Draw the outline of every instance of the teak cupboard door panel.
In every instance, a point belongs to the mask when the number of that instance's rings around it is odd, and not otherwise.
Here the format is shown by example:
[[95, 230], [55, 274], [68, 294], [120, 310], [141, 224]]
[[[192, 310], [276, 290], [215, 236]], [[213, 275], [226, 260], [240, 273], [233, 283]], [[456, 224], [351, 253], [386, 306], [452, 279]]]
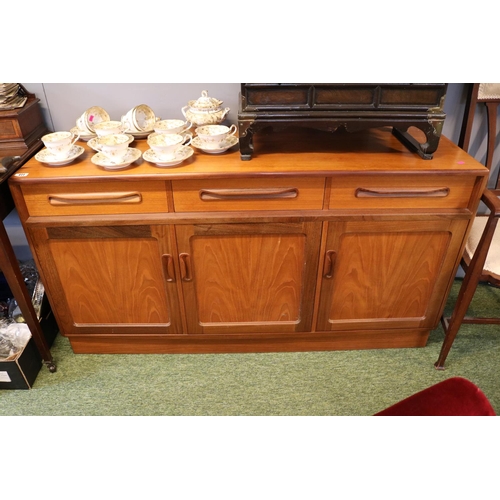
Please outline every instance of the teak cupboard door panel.
[[369, 328], [404, 328], [433, 327], [438, 321], [441, 307], [452, 275], [456, 269], [456, 257], [467, 222], [461, 221], [461, 230], [456, 232], [452, 228], [458, 224], [449, 221], [381, 222], [365, 223], [330, 223], [324, 261], [318, 321], [318, 330], [339, 330]]
[[311, 327], [316, 274], [319, 255], [319, 240], [321, 232], [321, 223], [292, 223], [242, 224], [176, 226], [188, 329], [189, 333], [260, 333], [306, 331]]
[[42, 266], [43, 278], [52, 294], [51, 300], [56, 303], [63, 333], [182, 333], [178, 299], [169, 240], [168, 227], [130, 226], [80, 227], [82, 228], [54, 227], [45, 230], [37, 229], [32, 231], [37, 247], [38, 258]]

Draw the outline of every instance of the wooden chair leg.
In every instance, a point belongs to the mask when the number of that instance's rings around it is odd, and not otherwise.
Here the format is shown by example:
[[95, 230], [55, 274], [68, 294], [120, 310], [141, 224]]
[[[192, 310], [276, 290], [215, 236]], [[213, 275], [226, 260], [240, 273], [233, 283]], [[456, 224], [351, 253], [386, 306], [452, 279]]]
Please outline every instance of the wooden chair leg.
[[493, 154], [495, 149], [496, 133], [496, 128], [497, 114], [498, 102], [486, 102], [485, 104], [487, 108], [488, 122], [488, 138], [487, 147], [486, 166], [490, 171], [492, 166]]
[[458, 146], [467, 152], [469, 147], [470, 140], [477, 102], [477, 100], [479, 85], [478, 83], [470, 84], [469, 85], [467, 100], [465, 107], [464, 116], [462, 126], [458, 143]]
[[464, 278], [459, 294], [455, 308], [449, 322], [443, 321], [443, 327], [445, 331], [445, 336], [438, 359], [435, 364], [435, 368], [439, 370], [444, 370], [444, 366], [446, 359], [467, 311], [478, 285], [478, 280], [474, 283], [471, 276], [467, 283]]
[[445, 331], [445, 337], [438, 359], [435, 364], [435, 368], [439, 370], [444, 370], [444, 364], [448, 354], [458, 332], [478, 285], [480, 277], [482, 273], [488, 252], [498, 221], [498, 215], [493, 213], [489, 217], [484, 231], [462, 283], [454, 310], [447, 326], [443, 324]]
[[[477, 288], [483, 269], [500, 214], [493, 201], [488, 189], [483, 196], [483, 200], [491, 211], [482, 236], [464, 278], [454, 310], [449, 321], [442, 320], [445, 336], [438, 359], [435, 364], [436, 369], [444, 369], [444, 363], [460, 327], [463, 322], [471, 301]], [[458, 145], [464, 150], [468, 151], [473, 122], [478, 99], [479, 83], [469, 85], [466, 107]], [[488, 139], [487, 146], [486, 167], [491, 170], [496, 137], [496, 127], [498, 102], [488, 102], [484, 101], [487, 108], [488, 120]], [[496, 189], [500, 189], [500, 175], [496, 184]], [[469, 324], [475, 321], [469, 319]]]

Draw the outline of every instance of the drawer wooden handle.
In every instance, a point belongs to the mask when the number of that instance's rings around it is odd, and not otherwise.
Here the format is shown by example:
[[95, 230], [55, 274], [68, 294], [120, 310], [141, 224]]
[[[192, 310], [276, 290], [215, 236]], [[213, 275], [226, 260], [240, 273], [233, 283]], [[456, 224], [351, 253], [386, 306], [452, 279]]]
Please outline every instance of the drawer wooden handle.
[[298, 188], [260, 188], [256, 189], [204, 189], [200, 191], [199, 196], [202, 201], [227, 200], [251, 200], [274, 199], [290, 199], [297, 198], [299, 193]]
[[71, 193], [65, 194], [53, 194], [48, 196], [49, 203], [54, 206], [80, 205], [95, 204], [129, 203], [139, 203], [143, 200], [141, 194], [137, 192], [113, 192], [109, 193], [83, 193], [75, 194]]
[[175, 276], [174, 271], [173, 260], [172, 255], [168, 254], [164, 254], [163, 256], [162, 254], [162, 260], [165, 278], [166, 282], [174, 282]]
[[325, 279], [331, 279], [333, 276], [333, 270], [336, 256], [336, 252], [332, 250], [328, 250], [326, 253], [325, 258], [324, 269], [324, 273], [323, 275]]
[[357, 188], [355, 195], [358, 198], [377, 197], [390, 198], [425, 198], [429, 197], [436, 198], [445, 197], [449, 195], [450, 188], [445, 187], [443, 188], [410, 188], [406, 189], [394, 188]]
[[188, 282], [192, 281], [192, 277], [190, 269], [190, 257], [188, 253], [182, 253], [178, 255], [180, 256], [179, 257], [181, 272], [181, 277], [182, 281], [187, 282]]

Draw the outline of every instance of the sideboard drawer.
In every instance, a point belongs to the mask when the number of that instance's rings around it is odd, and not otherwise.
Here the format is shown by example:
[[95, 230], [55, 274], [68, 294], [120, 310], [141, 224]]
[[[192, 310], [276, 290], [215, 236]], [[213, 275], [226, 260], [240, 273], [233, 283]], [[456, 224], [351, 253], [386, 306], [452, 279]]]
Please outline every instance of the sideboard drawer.
[[393, 173], [391, 176], [371, 175], [337, 177], [331, 179], [331, 185], [328, 209], [402, 209], [406, 208], [419, 209], [449, 209], [468, 208], [475, 183], [473, 178], [469, 176], [435, 175], [437, 176], [397, 175]]
[[163, 182], [114, 182], [50, 184], [27, 184], [22, 186], [23, 196], [30, 216], [77, 215], [94, 215], [138, 213], [149, 213], [168, 212], [166, 188]]
[[304, 178], [298, 177], [284, 177], [280, 178], [265, 178], [194, 180], [172, 181], [175, 212], [233, 211], [250, 210], [302, 210], [323, 209], [323, 204], [325, 181], [323, 177]]

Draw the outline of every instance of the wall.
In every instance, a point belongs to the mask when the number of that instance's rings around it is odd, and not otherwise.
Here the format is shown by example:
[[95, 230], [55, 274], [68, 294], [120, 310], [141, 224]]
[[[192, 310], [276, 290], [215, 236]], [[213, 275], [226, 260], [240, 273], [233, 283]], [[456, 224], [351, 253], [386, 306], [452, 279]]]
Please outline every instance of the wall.
[[36, 94], [41, 101], [42, 110], [47, 124], [51, 130], [68, 130], [76, 125], [76, 119], [87, 109], [93, 106], [99, 106], [105, 109], [113, 120], [118, 120], [129, 110], [138, 104], [146, 104], [152, 108], [156, 115], [164, 119], [171, 118], [184, 118], [181, 109], [191, 100], [195, 100], [201, 97], [202, 90], [207, 90], [209, 96], [224, 101], [224, 107], [229, 107], [230, 111], [227, 118], [231, 123], [237, 121], [239, 83], [199, 83], [171, 84], [143, 83], [139, 84], [117, 83], [100, 84], [58, 83], [23, 83], [28, 91]]
[[[228, 115], [228, 122], [237, 122], [239, 83], [208, 83], [164, 84], [153, 83], [139, 84], [117, 83], [100, 84], [56, 83], [23, 83], [28, 91], [36, 94], [40, 100], [46, 122], [51, 130], [67, 130], [75, 125], [76, 119], [87, 109], [92, 106], [101, 106], [109, 113], [112, 119], [118, 119], [136, 104], [148, 104], [161, 118], [183, 118], [181, 110], [189, 101], [201, 97], [201, 90], [207, 90], [209, 95], [224, 101], [224, 105], [231, 109]], [[466, 96], [466, 85], [461, 83], [449, 83], [445, 105], [446, 117], [443, 134], [455, 142], [458, 141]]]
[[[112, 119], [118, 119], [130, 109], [139, 104], [146, 104], [152, 108], [157, 116], [164, 118], [184, 118], [181, 110], [188, 102], [201, 96], [202, 90], [208, 90], [208, 95], [224, 101], [224, 106], [230, 108], [226, 122], [237, 123], [239, 83], [62, 83], [22, 83], [28, 91], [35, 94], [40, 100], [43, 115], [49, 130], [68, 130], [75, 126], [77, 118], [87, 109], [92, 106], [99, 106], [105, 109]], [[444, 108], [446, 116], [442, 134], [458, 144], [465, 106], [467, 86], [463, 83], [449, 83]], [[470, 144], [469, 153], [484, 164], [486, 153], [486, 110], [484, 105], [478, 105]], [[19, 223], [16, 213], [8, 219], [7, 231], [16, 238], [16, 249], [24, 253], [25, 240], [19, 230]], [[498, 171], [499, 165], [500, 148], [496, 148], [492, 170], [493, 175]], [[497, 128], [500, 131], [500, 116]], [[497, 143], [500, 139], [499, 133]]]

